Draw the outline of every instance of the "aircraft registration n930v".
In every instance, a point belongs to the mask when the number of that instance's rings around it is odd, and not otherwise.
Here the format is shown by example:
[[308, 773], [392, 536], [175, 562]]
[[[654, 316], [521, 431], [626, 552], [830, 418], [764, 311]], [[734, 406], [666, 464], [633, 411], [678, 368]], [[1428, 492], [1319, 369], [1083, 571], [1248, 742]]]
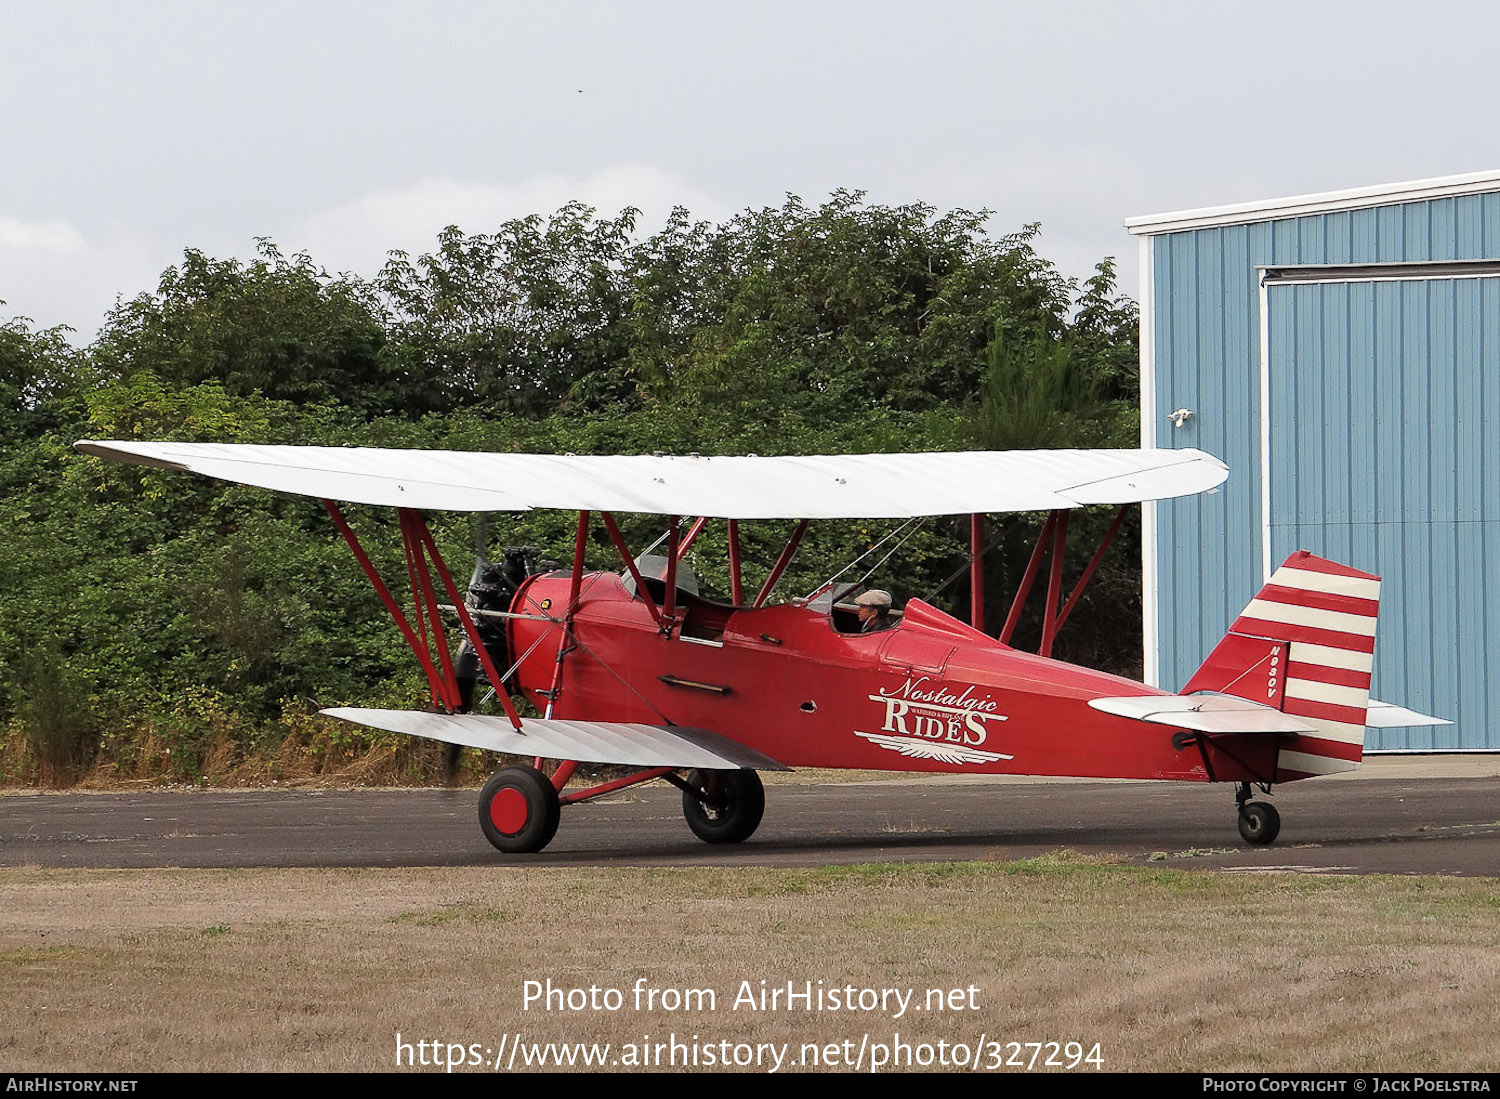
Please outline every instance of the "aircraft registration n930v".
[[[78, 450], [112, 460], [180, 470], [321, 499], [427, 674], [432, 706], [423, 712], [334, 707], [325, 713], [367, 726], [536, 760], [497, 771], [480, 794], [479, 817], [484, 835], [502, 852], [538, 852], [554, 837], [562, 808], [659, 778], [681, 787], [687, 824], [705, 842], [739, 842], [753, 834], [766, 806], [758, 771], [811, 767], [1233, 783], [1240, 834], [1251, 844], [1271, 843], [1279, 830], [1279, 813], [1251, 790], [1358, 767], [1367, 725], [1411, 725], [1438, 720], [1369, 699], [1380, 581], [1377, 577], [1300, 551], [1286, 559], [1178, 695], [1050, 658], [1052, 643], [1131, 505], [1212, 490], [1228, 476], [1223, 462], [1194, 449], [882, 454], [804, 457], [596, 456], [410, 451], [357, 448], [83, 441]], [[831, 580], [807, 598], [775, 605], [769, 601], [812, 520], [895, 519], [971, 515], [971, 621], [967, 624], [916, 598], [895, 616], [883, 591], [844, 603], [858, 586]], [[428, 510], [523, 511], [536, 507], [578, 512], [572, 568], [550, 568], [533, 549], [510, 549], [501, 562], [480, 561], [466, 595], [455, 584], [422, 516]], [[991, 637], [982, 624], [983, 515], [1019, 511], [1049, 513], [1003, 628]], [[397, 508], [408, 568], [413, 612], [409, 617], [371, 563], [336, 501]], [[1061, 582], [1068, 515], [1088, 505], [1115, 505], [1120, 514], [1066, 599]], [[731, 592], [727, 603], [701, 597], [683, 558], [709, 520], [726, 520]], [[757, 587], [746, 586], [737, 524], [767, 518], [794, 523], [784, 547]], [[1049, 556], [1040, 652], [1033, 654], [1007, 644], [1027, 598]], [[665, 516], [667, 530], [660, 556], [632, 554], [614, 519], [616, 512]], [[583, 551], [596, 521], [621, 555], [620, 572], [585, 572]], [[630, 774], [585, 788], [567, 788], [579, 762], [624, 765]], [[504, 714], [472, 713], [480, 683], [489, 684]], [[463, 638], [455, 655], [443, 623], [444, 612], [455, 616]], [[522, 717], [511, 694], [534, 705], [541, 717]]]

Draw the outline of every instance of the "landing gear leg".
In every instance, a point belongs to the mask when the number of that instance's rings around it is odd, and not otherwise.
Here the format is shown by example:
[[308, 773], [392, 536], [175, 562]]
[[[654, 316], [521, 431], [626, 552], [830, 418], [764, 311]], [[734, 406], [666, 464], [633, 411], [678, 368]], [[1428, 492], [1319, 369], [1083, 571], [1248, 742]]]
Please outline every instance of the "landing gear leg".
[[[1249, 801], [1252, 791], [1251, 783], [1242, 782], [1237, 785], [1235, 798], [1237, 810], [1239, 831], [1245, 842], [1256, 845], [1266, 845], [1274, 841], [1279, 832], [1280, 818], [1278, 811], [1271, 803], [1263, 801]], [[1269, 794], [1269, 786], [1262, 786], [1263, 791]]]

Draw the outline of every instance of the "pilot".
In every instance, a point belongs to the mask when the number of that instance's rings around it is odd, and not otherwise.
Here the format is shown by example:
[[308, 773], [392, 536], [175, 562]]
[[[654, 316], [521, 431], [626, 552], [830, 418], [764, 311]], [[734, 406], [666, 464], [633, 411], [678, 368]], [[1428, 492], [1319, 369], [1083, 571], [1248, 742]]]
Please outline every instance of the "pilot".
[[876, 632], [891, 628], [897, 624], [897, 620], [890, 615], [892, 599], [890, 592], [880, 589], [872, 589], [863, 593], [854, 600], [859, 621], [861, 633]]

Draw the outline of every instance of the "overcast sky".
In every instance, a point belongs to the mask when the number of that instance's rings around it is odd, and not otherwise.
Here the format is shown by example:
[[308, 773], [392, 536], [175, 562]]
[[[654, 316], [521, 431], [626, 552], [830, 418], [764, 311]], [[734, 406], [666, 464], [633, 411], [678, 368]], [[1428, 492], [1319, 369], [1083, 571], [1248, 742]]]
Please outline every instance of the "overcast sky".
[[373, 274], [389, 249], [427, 250], [444, 224], [475, 232], [579, 198], [609, 214], [636, 205], [648, 231], [677, 203], [713, 221], [796, 194], [814, 203], [836, 188], [865, 189], [873, 202], [992, 209], [994, 233], [1042, 222], [1041, 252], [1072, 275], [1086, 275], [1103, 255], [1119, 256], [1125, 289], [1136, 291], [1136, 243], [1120, 226], [1125, 216], [1500, 168], [1495, 119], [1500, 5], [1398, 2], [941, 2], [541, 2], [189, 2], [0, 0], [0, 288], [0, 320], [17, 314], [91, 334], [117, 297], [147, 290], [186, 247], [248, 257], [256, 236], [271, 236], [286, 252], [305, 248], [327, 268]]

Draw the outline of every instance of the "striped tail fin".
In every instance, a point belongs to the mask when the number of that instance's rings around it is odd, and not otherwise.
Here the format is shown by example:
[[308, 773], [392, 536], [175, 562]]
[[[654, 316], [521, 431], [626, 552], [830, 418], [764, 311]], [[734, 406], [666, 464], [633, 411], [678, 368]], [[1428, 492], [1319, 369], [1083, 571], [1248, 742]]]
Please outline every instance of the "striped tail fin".
[[1281, 745], [1276, 777], [1279, 782], [1353, 769], [1362, 759], [1372, 669], [1380, 578], [1301, 551], [1291, 554], [1231, 626], [1229, 631], [1182, 691], [1215, 691], [1252, 699], [1303, 719], [1318, 732], [1294, 736]]

